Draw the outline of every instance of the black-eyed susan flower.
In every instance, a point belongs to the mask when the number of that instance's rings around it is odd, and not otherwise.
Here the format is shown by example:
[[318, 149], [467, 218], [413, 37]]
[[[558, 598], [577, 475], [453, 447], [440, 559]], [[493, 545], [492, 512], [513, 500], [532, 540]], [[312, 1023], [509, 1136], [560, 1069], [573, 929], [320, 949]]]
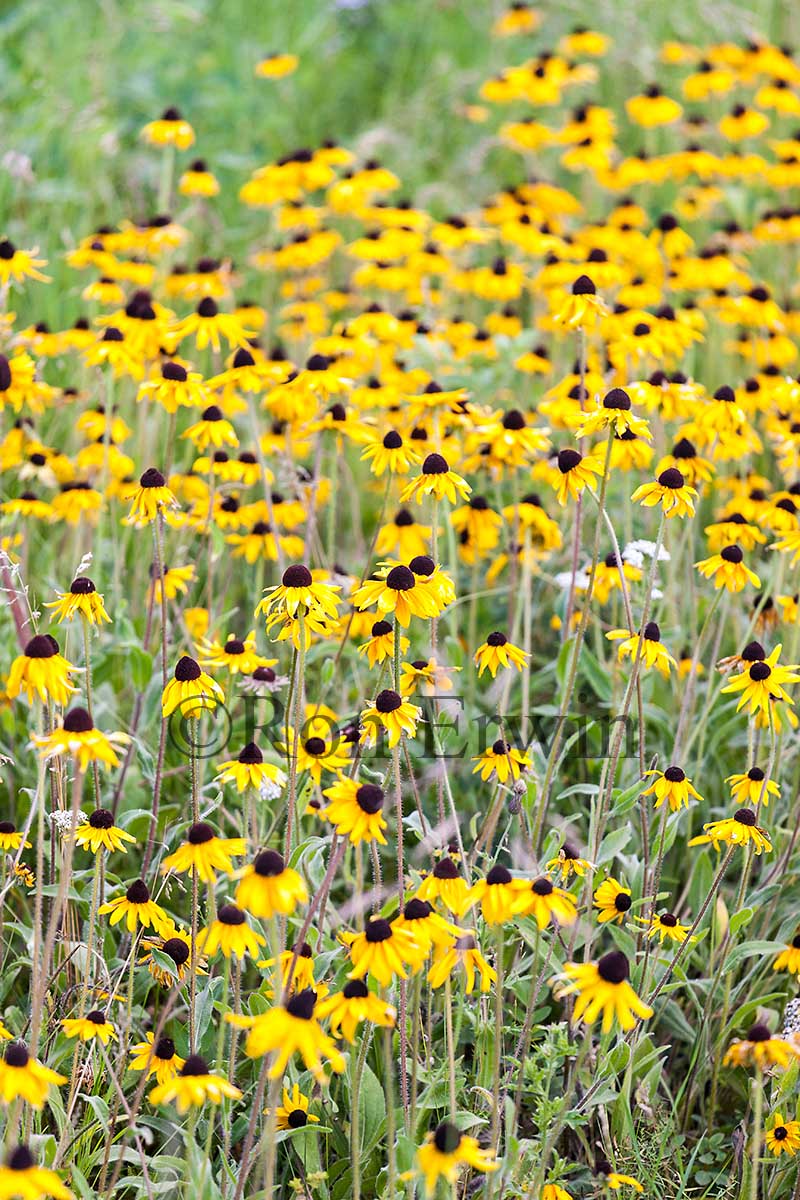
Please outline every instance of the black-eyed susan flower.
[[478, 668], [479, 678], [487, 668], [494, 679], [499, 668], [513, 667], [521, 671], [525, 666], [529, 656], [525, 651], [511, 643], [503, 632], [495, 631], [488, 636], [486, 640], [475, 652], [474, 661]]
[[[384, 620], [380, 620], [372, 623], [369, 639], [359, 646], [359, 653], [367, 655], [370, 668], [393, 659], [395, 646], [395, 632], [392, 624]], [[400, 640], [400, 651], [401, 655], [406, 652], [410, 644], [408, 638], [401, 635]]]
[[703, 797], [698, 793], [682, 768], [672, 764], [662, 772], [655, 770], [646, 771], [644, 776], [654, 776], [654, 781], [641, 795], [652, 795], [656, 796], [654, 808], [658, 809], [667, 801], [671, 811], [675, 812], [684, 806], [688, 807], [692, 799], [702, 801]]
[[268, 79], [281, 79], [293, 73], [299, 64], [299, 59], [297, 55], [286, 52], [277, 52], [260, 59], [255, 68], [256, 77]]
[[677, 468], [670, 467], [660, 473], [654, 482], [641, 485], [634, 492], [631, 498], [634, 503], [638, 502], [647, 507], [653, 507], [660, 504], [663, 512], [668, 518], [694, 516], [694, 502], [698, 492], [686, 483], [684, 476]]
[[137, 399], [151, 399], [161, 406], [167, 413], [174, 414], [181, 408], [199, 408], [207, 401], [208, 391], [199, 372], [190, 372], [181, 362], [167, 361], [161, 364], [159, 376], [145, 380], [139, 386]]
[[198, 304], [195, 311], [172, 325], [168, 336], [173, 344], [179, 343], [188, 337], [194, 338], [197, 350], [201, 351], [210, 346], [218, 355], [221, 351], [223, 338], [231, 349], [244, 345], [253, 332], [244, 327], [240, 318], [235, 314], [222, 311], [214, 299], [206, 295]]
[[432, 905], [417, 896], [404, 904], [402, 911], [393, 921], [392, 925], [406, 930], [411, 933], [421, 950], [425, 949], [425, 955], [434, 946], [449, 945], [453, 937], [460, 937], [461, 927], [448, 921], [435, 911]]
[[149, 468], [140, 476], [139, 485], [133, 494], [127, 520], [131, 524], [141, 526], [152, 523], [161, 514], [171, 508], [177, 507], [177, 500], [168, 486], [162, 473], [155, 468]]
[[376, 606], [381, 614], [392, 614], [400, 625], [407, 629], [412, 617], [428, 620], [439, 616], [443, 606], [429, 587], [418, 580], [410, 566], [399, 564], [389, 568], [382, 568], [373, 579], [367, 581], [355, 590], [352, 597], [353, 604], [362, 611]]
[[577, 910], [574, 898], [565, 890], [554, 885], [550, 879], [545, 876], [541, 876], [525, 882], [525, 888], [521, 889], [515, 903], [516, 913], [522, 917], [533, 917], [540, 929], [546, 928], [553, 920], [559, 925], [569, 925], [574, 923], [577, 917]]
[[773, 1035], [765, 1024], [757, 1023], [750, 1028], [744, 1038], [732, 1041], [723, 1058], [723, 1065], [744, 1066], [755, 1064], [762, 1069], [771, 1066], [786, 1068], [800, 1053], [793, 1043], [782, 1037]]
[[39, 268], [47, 265], [46, 260], [37, 258], [38, 248], [28, 251], [20, 249], [6, 237], [0, 240], [0, 283], [5, 289], [11, 284], [20, 284], [26, 279], [32, 279], [43, 282], [49, 282], [49, 278], [41, 273]]
[[[309, 1098], [301, 1093], [299, 1085], [295, 1083], [291, 1091], [287, 1088], [283, 1088], [281, 1105], [275, 1108], [275, 1126], [278, 1131], [289, 1131], [306, 1127], [310, 1123], [319, 1123], [319, 1117], [309, 1112]], [[270, 1115], [272, 1110], [264, 1109], [265, 1115]]]
[[715, 850], [719, 850], [721, 843], [732, 847], [739, 846], [752, 846], [754, 853], [759, 856], [763, 851], [772, 852], [772, 845], [766, 832], [757, 825], [755, 812], [747, 807], [740, 809], [731, 817], [705, 823], [703, 827], [704, 833], [690, 840], [689, 846], [712, 844]]
[[638, 1194], [644, 1193], [644, 1186], [635, 1177], [615, 1171], [609, 1161], [603, 1157], [595, 1159], [594, 1170], [604, 1186], [611, 1191], [619, 1191], [625, 1188], [630, 1188]]
[[621, 924], [632, 904], [632, 894], [630, 889], [624, 887], [612, 877], [608, 877], [595, 891], [593, 899], [594, 906], [598, 911], [598, 923], [616, 921]]
[[401, 507], [391, 520], [380, 527], [375, 545], [376, 555], [395, 555], [403, 562], [408, 562], [414, 557], [428, 552], [431, 538], [432, 527], [418, 523], [407, 509]]
[[569, 329], [590, 331], [595, 328], [599, 320], [608, 310], [599, 296], [594, 282], [589, 276], [582, 274], [573, 283], [568, 297], [564, 303], [560, 298], [552, 319], [556, 325], [562, 325]]
[[[145, 952], [140, 960], [141, 964], [147, 964], [150, 974], [162, 987], [171, 988], [176, 981], [181, 982], [187, 978], [192, 970], [198, 974], [205, 974], [206, 959], [196, 952], [192, 963], [192, 938], [189, 932], [173, 924], [163, 929], [162, 934], [156, 938], [145, 937], [142, 941], [142, 947]], [[153, 954], [154, 950], [169, 960], [166, 964], [162, 962]]]
[[82, 1041], [88, 1042], [97, 1038], [106, 1046], [112, 1038], [116, 1039], [117, 1035], [113, 1025], [102, 1011], [94, 1009], [81, 1018], [66, 1018], [61, 1020], [61, 1026], [67, 1038], [78, 1038]]
[[51, 1087], [67, 1083], [67, 1078], [38, 1062], [23, 1043], [15, 1041], [7, 1045], [3, 1056], [0, 1060], [0, 1099], [7, 1105], [20, 1098], [35, 1108], [41, 1109], [47, 1100]]
[[394, 1026], [397, 1014], [394, 1007], [370, 991], [362, 979], [351, 979], [344, 986], [341, 991], [325, 997], [318, 1003], [317, 1014], [320, 1019], [329, 1018], [331, 1034], [336, 1038], [344, 1037], [350, 1044], [354, 1044], [358, 1025], [366, 1021], [372, 1025], [390, 1028]]
[[217, 871], [231, 875], [235, 874], [232, 859], [245, 853], [246, 843], [244, 838], [221, 838], [216, 834], [211, 826], [204, 822], [197, 822], [189, 828], [186, 840], [178, 849], [164, 859], [162, 866], [162, 872], [173, 871], [180, 874], [194, 870], [202, 882], [214, 883]]
[[741, 591], [749, 583], [755, 587], [760, 587], [760, 580], [756, 574], [746, 566], [742, 549], [737, 545], [728, 545], [707, 559], [696, 562], [695, 566], [703, 577], [713, 579], [716, 590], [723, 588], [733, 593]]
[[163, 908], [152, 899], [146, 883], [141, 879], [137, 879], [127, 887], [125, 893], [101, 905], [98, 910], [99, 915], [109, 915], [110, 924], [115, 927], [124, 920], [129, 933], [133, 934], [139, 928], [153, 928], [158, 934], [162, 934], [171, 927], [172, 922]]
[[557, 457], [557, 467], [559, 476], [555, 485], [557, 498], [560, 505], [565, 506], [570, 496], [576, 500], [587, 486], [592, 489], [597, 477], [603, 475], [603, 464], [593, 455], [581, 455], [576, 449], [566, 448], [559, 451]]
[[251, 630], [243, 639], [230, 634], [225, 641], [203, 641], [199, 647], [202, 655], [200, 661], [203, 666], [224, 667], [233, 674], [252, 674], [257, 667], [273, 667], [278, 660], [264, 657], [257, 652], [255, 631]]
[[57, 640], [49, 634], [39, 634], [30, 639], [25, 646], [24, 651], [11, 664], [6, 687], [8, 697], [13, 700], [24, 691], [30, 704], [37, 695], [42, 702], [49, 700], [64, 707], [68, 702], [69, 696], [77, 690], [72, 684], [71, 675], [77, 669], [61, 654]]
[[618, 437], [629, 431], [636, 437], [651, 439], [652, 435], [646, 420], [635, 415], [632, 411], [631, 398], [623, 388], [615, 387], [605, 394], [602, 400], [586, 410], [575, 430], [576, 438], [590, 437], [601, 431], [613, 430]]
[[675, 660], [660, 641], [660, 626], [651, 620], [645, 627], [642, 636], [624, 629], [613, 630], [605, 635], [609, 640], [619, 640], [618, 657], [621, 662], [628, 656], [633, 663], [639, 659], [646, 669], [655, 668], [666, 678], [670, 673], [670, 668], [677, 665]]
[[419, 464], [423, 457], [411, 441], [405, 440], [397, 430], [389, 430], [385, 435], [377, 437], [367, 444], [361, 455], [361, 460], [370, 462], [371, 473], [379, 477], [387, 473], [394, 475], [407, 475], [413, 465]]
[[794, 975], [800, 975], [800, 934], [795, 934], [791, 940], [778, 955], [773, 965], [773, 971], [787, 971]]
[[624, 1031], [634, 1029], [637, 1019], [648, 1019], [654, 1011], [640, 999], [629, 983], [629, 963], [624, 953], [615, 950], [604, 955], [596, 962], [566, 964], [562, 979], [555, 985], [554, 994], [559, 998], [573, 994], [577, 995], [574, 1011], [573, 1020], [593, 1024], [602, 1013], [602, 1029], [604, 1033], [610, 1032], [616, 1020]]
[[247, 914], [234, 904], [226, 903], [219, 908], [216, 919], [207, 927], [198, 934], [198, 947], [206, 954], [210, 956], [219, 951], [227, 958], [234, 956], [242, 960], [248, 955], [254, 958], [258, 956], [260, 948], [266, 944], [264, 937], [249, 926], [247, 922]]
[[778, 662], [782, 646], [778, 644], [767, 658], [754, 661], [747, 669], [736, 675], [732, 675], [729, 682], [721, 689], [723, 693], [741, 693], [737, 708], [737, 712], [747, 705], [751, 716], [759, 712], [768, 714], [771, 704], [775, 701], [793, 702], [784, 685], [800, 681], [800, 677], [793, 666], [783, 666]]
[[25, 848], [29, 848], [32, 844], [26, 840], [25, 841], [23, 832], [18, 830], [13, 822], [6, 820], [0, 821], [0, 851], [6, 852], [18, 850], [24, 843]]
[[52, 619], [57, 619], [59, 624], [66, 620], [70, 620], [77, 614], [83, 617], [91, 624], [98, 624], [111, 621], [104, 605], [104, 597], [97, 593], [95, 583], [87, 576], [79, 576], [73, 580], [67, 593], [59, 593], [56, 601], [47, 603], [44, 607], [53, 609]]
[[163, 1036], [156, 1041], [152, 1032], [148, 1032], [143, 1042], [137, 1043], [130, 1047], [131, 1059], [128, 1069], [136, 1071], [146, 1071], [148, 1079], [154, 1075], [158, 1084], [165, 1083], [174, 1078], [183, 1067], [185, 1060], [178, 1055], [172, 1038]]
[[424, 459], [421, 470], [421, 474], [409, 482], [402, 490], [400, 496], [401, 504], [413, 500], [419, 503], [428, 495], [437, 500], [447, 499], [451, 504], [455, 504], [459, 495], [463, 500], [468, 497], [472, 489], [464, 479], [450, 468], [444, 456], [438, 453], [431, 453]]
[[785, 1120], [781, 1111], [776, 1110], [770, 1117], [765, 1130], [765, 1142], [767, 1147], [776, 1158], [785, 1153], [791, 1157], [795, 1156], [800, 1147], [800, 1121], [791, 1119]]
[[664, 94], [658, 85], [652, 83], [642, 94], [629, 97], [624, 104], [630, 120], [644, 128], [651, 128], [673, 123], [681, 117], [683, 110], [679, 103]]
[[588, 870], [593, 869], [593, 865], [589, 860], [582, 858], [576, 850], [568, 843], [564, 843], [556, 857], [548, 861], [545, 865], [547, 872], [558, 872], [563, 882], [567, 882], [573, 874], [580, 878], [584, 876]]
[[39, 1200], [44, 1197], [50, 1197], [54, 1200], [74, 1200], [73, 1194], [64, 1184], [55, 1172], [43, 1166], [38, 1166], [29, 1148], [23, 1143], [8, 1148], [3, 1164], [0, 1167], [0, 1195], [5, 1200]]
[[216, 1105], [220, 1104], [226, 1099], [236, 1100], [241, 1098], [242, 1092], [222, 1076], [211, 1072], [205, 1060], [200, 1055], [192, 1054], [185, 1061], [179, 1073], [164, 1082], [157, 1085], [149, 1095], [150, 1102], [155, 1105], [169, 1104], [174, 1102], [179, 1113], [183, 1114], [193, 1107], [199, 1107], [208, 1101]]
[[203, 159], [195, 159], [181, 175], [178, 184], [178, 190], [181, 195], [208, 198], [219, 194], [220, 186], [218, 181]]
[[416, 898], [429, 902], [440, 901], [450, 912], [460, 917], [470, 907], [469, 886], [451, 857], [447, 856], [441, 858], [434, 866], [431, 872], [422, 881], [416, 893]]
[[322, 791], [329, 802], [319, 813], [332, 823], [338, 836], [347, 837], [354, 845], [376, 841], [386, 846], [385, 830], [388, 826], [383, 815], [384, 793], [382, 788], [375, 784], [358, 782], [339, 773], [335, 783]]
[[407, 701], [398, 693], [390, 689], [385, 689], [378, 694], [374, 702], [359, 714], [362, 730], [360, 741], [368, 746], [376, 743], [382, 735], [381, 730], [386, 732], [389, 748], [396, 746], [404, 735], [411, 738], [415, 737], [417, 724], [421, 715], [421, 709]]
[[322, 619], [332, 620], [336, 618], [338, 602], [337, 595], [341, 588], [337, 585], [331, 585], [321, 581], [315, 581], [309, 569], [304, 564], [292, 564], [283, 572], [281, 584], [275, 588], [268, 589], [256, 608], [256, 614], [262, 613], [268, 618], [275, 614], [286, 614], [294, 619], [300, 610], [309, 615], [318, 614]]
[[254, 1017], [236, 1017], [229, 1013], [227, 1019], [233, 1024], [249, 1030], [244, 1052], [253, 1059], [271, 1053], [275, 1056], [267, 1075], [273, 1079], [282, 1076], [292, 1056], [299, 1052], [306, 1069], [319, 1078], [323, 1076], [323, 1062], [327, 1061], [333, 1071], [339, 1073], [345, 1069], [345, 1059], [329, 1035], [322, 1029], [316, 1014], [317, 994], [313, 989], [305, 989], [290, 997], [285, 1004], [275, 1005], [266, 1012]]
[[90, 850], [94, 855], [102, 851], [127, 853], [126, 843], [135, 844], [135, 837], [115, 825], [113, 814], [105, 808], [97, 808], [91, 812], [87, 821], [76, 828], [74, 835], [76, 844], [82, 848]]
[[769, 803], [771, 797], [779, 798], [780, 794], [780, 788], [776, 781], [767, 778], [763, 769], [755, 766], [744, 773], [734, 774], [726, 778], [725, 782], [729, 784], [732, 798], [736, 803], [742, 806], [756, 805], [763, 802], [765, 808]]
[[482, 916], [488, 925], [501, 925], [510, 922], [517, 913], [523, 896], [527, 899], [528, 881], [513, 877], [508, 869], [501, 864], [495, 864], [489, 871], [484, 879], [477, 881], [470, 889], [468, 896], [469, 907], [480, 902]]
[[531, 758], [523, 751], [518, 749], [502, 739], [498, 739], [472, 760], [476, 763], [472, 773], [481, 775], [481, 779], [485, 782], [494, 776], [502, 785], [510, 779], [517, 780], [522, 772], [531, 766]]
[[308, 891], [302, 878], [293, 868], [287, 867], [282, 856], [276, 850], [266, 849], [260, 851], [253, 862], [235, 872], [235, 877], [239, 880], [235, 895], [236, 904], [257, 918], [268, 919], [277, 914], [290, 915], [299, 903], [305, 903], [308, 898]]
[[689, 926], [682, 924], [672, 912], [664, 912], [659, 914], [655, 914], [651, 917], [635, 917], [635, 919], [646, 927], [645, 936], [650, 939], [658, 937], [661, 945], [666, 941], [681, 944], [689, 937]]
[[185, 718], [198, 719], [205, 713], [213, 711], [224, 698], [223, 689], [206, 673], [202, 670], [198, 662], [188, 655], [183, 655], [175, 666], [173, 679], [168, 682], [162, 693], [162, 715], [165, 719], [178, 709]]
[[155, 146], [173, 146], [181, 150], [186, 149], [193, 144], [195, 137], [193, 128], [182, 116], [177, 107], [171, 106], [164, 110], [161, 117], [149, 122], [142, 128], [140, 136], [148, 143]]
[[425, 954], [410, 931], [395, 925], [380, 917], [373, 917], [366, 922], [364, 930], [356, 934], [343, 934], [343, 939], [348, 945], [353, 966], [350, 972], [350, 979], [362, 979], [368, 974], [383, 987], [388, 987], [395, 978], [407, 979], [409, 967], [414, 967]]
[[102, 764], [108, 768], [120, 766], [116, 751], [130, 743], [130, 737], [121, 731], [106, 734], [95, 728], [87, 710], [77, 705], [66, 713], [60, 726], [56, 726], [50, 733], [42, 736], [34, 734], [32, 739], [44, 758], [70, 755], [75, 758], [82, 772], [86, 771], [90, 763]]
[[476, 1138], [464, 1134], [454, 1125], [449, 1122], [442, 1122], [427, 1137], [425, 1142], [417, 1151], [417, 1167], [425, 1182], [426, 1194], [432, 1197], [441, 1178], [454, 1187], [463, 1168], [468, 1167], [481, 1173], [489, 1173], [499, 1170], [500, 1165], [496, 1160], [494, 1151], [481, 1148]]
[[[277, 957], [258, 961], [259, 968], [274, 968], [277, 964], [280, 968], [281, 990], [287, 993], [300, 991], [310, 988], [316, 990], [320, 999], [327, 991], [327, 985], [317, 986], [315, 980], [315, 965], [312, 947], [307, 941], [290, 946]], [[267, 994], [271, 997], [275, 996], [273, 991], [268, 989]]]
[[440, 987], [457, 971], [464, 974], [466, 995], [470, 995], [474, 991], [477, 976], [479, 980], [479, 990], [485, 994], [497, 980], [497, 974], [482, 954], [473, 934], [468, 932], [458, 937], [448, 944], [441, 944], [435, 948], [433, 962], [427, 977], [430, 984], [434, 989]]
[[285, 772], [274, 764], [265, 761], [262, 752], [254, 742], [249, 742], [240, 752], [236, 759], [228, 760], [220, 764], [217, 779], [219, 783], [234, 783], [239, 793], [245, 792], [248, 788], [261, 793], [267, 792], [278, 796], [286, 781]]
[[[314, 783], [320, 785], [323, 771], [338, 772], [349, 765], [351, 744], [331, 724], [328, 718], [319, 715], [307, 721], [297, 746], [297, 771], [308, 771]], [[295, 742], [294, 729], [290, 727], [288, 743], [279, 742], [281, 750], [292, 758], [294, 754]]]

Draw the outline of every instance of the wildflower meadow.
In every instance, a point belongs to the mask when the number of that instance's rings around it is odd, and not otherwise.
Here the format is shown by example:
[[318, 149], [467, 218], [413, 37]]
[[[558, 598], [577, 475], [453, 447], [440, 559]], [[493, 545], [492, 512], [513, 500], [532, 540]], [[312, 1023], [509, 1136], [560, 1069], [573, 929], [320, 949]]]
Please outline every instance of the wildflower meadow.
[[0, 170], [0, 1200], [291, 1200], [800, 1200], [800, 252], [800, 28], [789, 3], [570, 4], [399, 0], [40, 3], [3, 8]]

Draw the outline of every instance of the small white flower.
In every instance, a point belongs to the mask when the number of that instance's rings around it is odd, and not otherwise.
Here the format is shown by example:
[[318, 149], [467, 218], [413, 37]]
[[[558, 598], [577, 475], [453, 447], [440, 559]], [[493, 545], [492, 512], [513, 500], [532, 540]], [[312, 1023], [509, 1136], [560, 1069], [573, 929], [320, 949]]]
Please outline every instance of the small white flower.
[[[555, 584], [564, 591], [569, 591], [572, 586], [573, 575], [571, 571], [561, 572], [555, 576]], [[578, 590], [588, 590], [589, 576], [587, 569], [581, 569], [575, 573], [574, 580], [574, 587]]]
[[83, 812], [79, 811], [76, 814], [74, 823], [73, 823], [71, 811], [55, 811], [49, 814], [51, 821], [61, 835], [66, 836], [79, 826], [86, 823], [88, 819]]
[[[641, 566], [643, 559], [652, 559], [656, 548], [656, 543], [643, 539], [639, 539], [627, 544], [622, 553], [623, 560], [637, 566]], [[670, 562], [671, 556], [663, 545], [659, 549], [658, 562]]]

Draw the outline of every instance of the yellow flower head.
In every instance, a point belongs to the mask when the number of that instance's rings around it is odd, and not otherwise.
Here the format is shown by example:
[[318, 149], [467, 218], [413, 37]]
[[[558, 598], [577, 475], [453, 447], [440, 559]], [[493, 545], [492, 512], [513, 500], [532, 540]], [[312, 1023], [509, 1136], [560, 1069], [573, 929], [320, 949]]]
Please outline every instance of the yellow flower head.
[[113, 1026], [102, 1011], [96, 1010], [88, 1013], [85, 1018], [62, 1019], [61, 1025], [67, 1038], [78, 1038], [82, 1041], [87, 1042], [97, 1038], [106, 1046], [112, 1038], [116, 1039], [117, 1035]]
[[323, 794], [330, 802], [320, 810], [320, 815], [332, 823], [338, 836], [347, 837], [354, 845], [374, 841], [387, 845], [385, 834], [387, 824], [383, 815], [384, 795], [383, 789], [376, 784], [366, 783], [361, 784], [339, 772], [336, 783], [323, 790]]
[[185, 718], [198, 719], [206, 712], [211, 712], [224, 698], [223, 689], [207, 674], [203, 672], [197, 661], [189, 656], [183, 655], [175, 666], [173, 679], [168, 682], [162, 693], [162, 715], [165, 719], [178, 709]]
[[174, 1103], [180, 1115], [185, 1114], [190, 1108], [202, 1106], [207, 1100], [218, 1106], [226, 1098], [233, 1100], [241, 1099], [242, 1092], [223, 1077], [210, 1072], [205, 1060], [198, 1055], [193, 1054], [186, 1059], [179, 1073], [157, 1086], [149, 1095], [150, 1102], [155, 1105]]
[[763, 851], [772, 852], [772, 845], [766, 832], [757, 825], [755, 812], [748, 808], [740, 808], [733, 816], [703, 824], [704, 834], [690, 840], [689, 846], [701, 845], [711, 843], [716, 851], [721, 843], [730, 846], [743, 846], [752, 845], [755, 854], [760, 855]]
[[89, 816], [88, 821], [78, 826], [74, 834], [76, 844], [96, 854], [104, 849], [110, 853], [116, 851], [127, 853], [125, 842], [135, 844], [135, 837], [115, 825], [113, 814], [106, 809], [96, 808]]
[[800, 1147], [800, 1120], [785, 1120], [781, 1112], [777, 1110], [770, 1118], [769, 1123], [766, 1128], [765, 1138], [766, 1144], [771, 1153], [777, 1157], [784, 1153], [793, 1158]]
[[401, 492], [400, 497], [401, 504], [413, 500], [419, 503], [427, 496], [432, 496], [436, 501], [446, 499], [450, 504], [455, 504], [458, 496], [465, 500], [472, 490], [469, 484], [459, 475], [450, 469], [446, 459], [440, 453], [430, 453], [425, 459], [422, 465], [422, 473], [406, 485]]
[[164, 1083], [174, 1078], [183, 1067], [185, 1060], [176, 1053], [174, 1041], [170, 1037], [161, 1036], [156, 1042], [152, 1031], [145, 1034], [145, 1041], [130, 1046], [131, 1057], [130, 1069], [136, 1071], [146, 1070], [148, 1079], [154, 1074], [158, 1083]]
[[557, 467], [560, 477], [555, 485], [558, 502], [564, 506], [570, 496], [576, 500], [586, 487], [593, 488], [595, 477], [603, 474], [603, 465], [598, 459], [591, 455], [582, 456], [576, 449], [566, 448], [559, 451], [557, 457]]
[[748, 582], [756, 588], [760, 587], [760, 578], [744, 564], [743, 552], [738, 545], [726, 545], [716, 554], [707, 559], [694, 564], [703, 576], [714, 580], [715, 590], [723, 588], [732, 593], [741, 592]]
[[559, 982], [553, 992], [558, 997], [577, 994], [573, 1017], [574, 1022], [583, 1021], [587, 1024], [593, 1024], [602, 1013], [603, 1018], [602, 1027], [603, 1033], [610, 1032], [616, 1020], [624, 1031], [635, 1028], [636, 1018], [646, 1019], [652, 1016], [653, 1010], [641, 1001], [629, 983], [629, 965], [626, 956], [622, 952], [614, 950], [606, 954], [595, 963], [567, 964], [564, 970], [565, 983]]
[[482, 1149], [475, 1138], [464, 1134], [454, 1125], [449, 1122], [443, 1122], [437, 1126], [417, 1152], [417, 1163], [419, 1172], [423, 1176], [427, 1195], [432, 1197], [441, 1178], [451, 1185], [456, 1184], [460, 1172], [465, 1165], [481, 1173], [492, 1173], [500, 1168], [493, 1151]]
[[38, 1110], [43, 1107], [48, 1097], [50, 1088], [68, 1082], [65, 1077], [49, 1069], [33, 1058], [24, 1044], [16, 1041], [8, 1043], [3, 1057], [0, 1061], [0, 1101], [7, 1105], [20, 1098]]
[[773, 1036], [767, 1026], [759, 1022], [750, 1028], [744, 1039], [735, 1039], [724, 1054], [723, 1065], [744, 1066], [755, 1064], [761, 1068], [774, 1066], [785, 1068], [800, 1055], [800, 1050], [791, 1042], [781, 1037]]
[[267, 1074], [273, 1079], [282, 1076], [293, 1054], [299, 1053], [306, 1069], [320, 1079], [323, 1074], [323, 1060], [327, 1060], [332, 1070], [339, 1073], [345, 1069], [345, 1060], [333, 1041], [321, 1028], [316, 1011], [317, 993], [309, 988], [298, 992], [287, 1000], [286, 1004], [280, 1004], [255, 1017], [239, 1017], [228, 1014], [229, 1022], [249, 1030], [244, 1052], [250, 1057], [259, 1057], [274, 1052], [274, 1060]]
[[188, 121], [184, 119], [176, 107], [170, 107], [165, 110], [160, 118], [150, 122], [143, 127], [140, 136], [151, 145], [160, 146], [173, 146], [181, 150], [186, 149], [192, 145], [195, 139], [194, 131]]
[[6, 689], [9, 698], [14, 699], [24, 691], [30, 704], [37, 695], [42, 702], [49, 700], [63, 707], [69, 702], [69, 696], [77, 690], [71, 683], [71, 674], [77, 669], [60, 654], [58, 643], [52, 635], [35, 635], [28, 641], [22, 654], [13, 661], [9, 672]]
[[167, 485], [164, 476], [155, 468], [149, 468], [140, 476], [139, 485], [132, 497], [132, 503], [126, 520], [130, 524], [141, 526], [151, 523], [168, 508], [177, 507], [177, 500]]
[[44, 605], [55, 610], [52, 619], [57, 619], [59, 624], [66, 620], [70, 620], [77, 614], [83, 616], [90, 624], [98, 624], [112, 621], [105, 609], [103, 596], [97, 593], [94, 582], [86, 576], [79, 576], [71, 583], [69, 591], [65, 593], [58, 593], [58, 600]]
[[42, 1197], [50, 1197], [54, 1200], [74, 1200], [73, 1194], [62, 1182], [58, 1175], [50, 1169], [37, 1165], [28, 1147], [21, 1143], [8, 1149], [4, 1163], [0, 1168], [0, 1195], [10, 1198], [20, 1197], [24, 1200], [38, 1200]]
[[79, 706], [74, 706], [64, 716], [62, 724], [43, 736], [34, 734], [32, 740], [39, 748], [41, 755], [46, 758], [71, 754], [77, 761], [81, 772], [85, 772], [90, 763], [100, 763], [108, 768], [120, 766], [116, 751], [130, 742], [129, 736], [121, 732], [105, 734], [94, 728], [92, 720], [87, 710]]
[[211, 826], [204, 822], [199, 822], [192, 825], [188, 831], [187, 839], [175, 852], [163, 860], [162, 872], [174, 871], [180, 873], [196, 871], [201, 882], [211, 883], [215, 881], [217, 871], [234, 874], [232, 858], [245, 854], [246, 843], [244, 838], [221, 838], [217, 836]]
[[415, 738], [417, 723], [421, 715], [421, 709], [402, 698], [400, 694], [390, 689], [385, 689], [379, 693], [373, 704], [361, 712], [360, 717], [362, 728], [360, 740], [363, 744], [371, 745], [382, 738], [382, 731], [386, 731], [389, 748], [396, 746], [404, 735]]
[[373, 1025], [390, 1028], [394, 1026], [397, 1014], [394, 1007], [370, 991], [362, 979], [350, 979], [340, 992], [326, 997], [317, 1005], [317, 1014], [320, 1019], [329, 1017], [331, 1032], [335, 1038], [344, 1037], [351, 1045], [355, 1043], [355, 1038], [358, 1025], [366, 1021]]
[[664, 772], [653, 770], [645, 772], [645, 776], [655, 776], [655, 780], [641, 795], [654, 795], [656, 799], [654, 807], [658, 809], [667, 801], [672, 812], [678, 811], [683, 806], [688, 807], [691, 799], [702, 801], [702, 797], [696, 790], [681, 767], [673, 765], [666, 768]]
[[660, 473], [654, 482], [641, 485], [635, 491], [631, 497], [634, 503], [639, 502], [646, 507], [652, 507], [661, 504], [664, 513], [668, 518], [694, 516], [694, 502], [697, 495], [697, 490], [688, 485], [681, 471], [674, 467], [670, 467]]
[[257, 918], [268, 919], [277, 914], [290, 915], [299, 903], [305, 903], [308, 899], [307, 887], [301, 877], [294, 869], [287, 867], [282, 856], [276, 850], [266, 849], [259, 852], [253, 863], [237, 870], [234, 875], [239, 881], [235, 896], [236, 904]]
[[248, 955], [255, 958], [266, 942], [263, 936], [248, 926], [246, 913], [236, 905], [228, 903], [219, 908], [216, 919], [198, 935], [198, 947], [206, 954], [210, 956], [219, 951], [227, 958], [234, 956], [242, 960]]

